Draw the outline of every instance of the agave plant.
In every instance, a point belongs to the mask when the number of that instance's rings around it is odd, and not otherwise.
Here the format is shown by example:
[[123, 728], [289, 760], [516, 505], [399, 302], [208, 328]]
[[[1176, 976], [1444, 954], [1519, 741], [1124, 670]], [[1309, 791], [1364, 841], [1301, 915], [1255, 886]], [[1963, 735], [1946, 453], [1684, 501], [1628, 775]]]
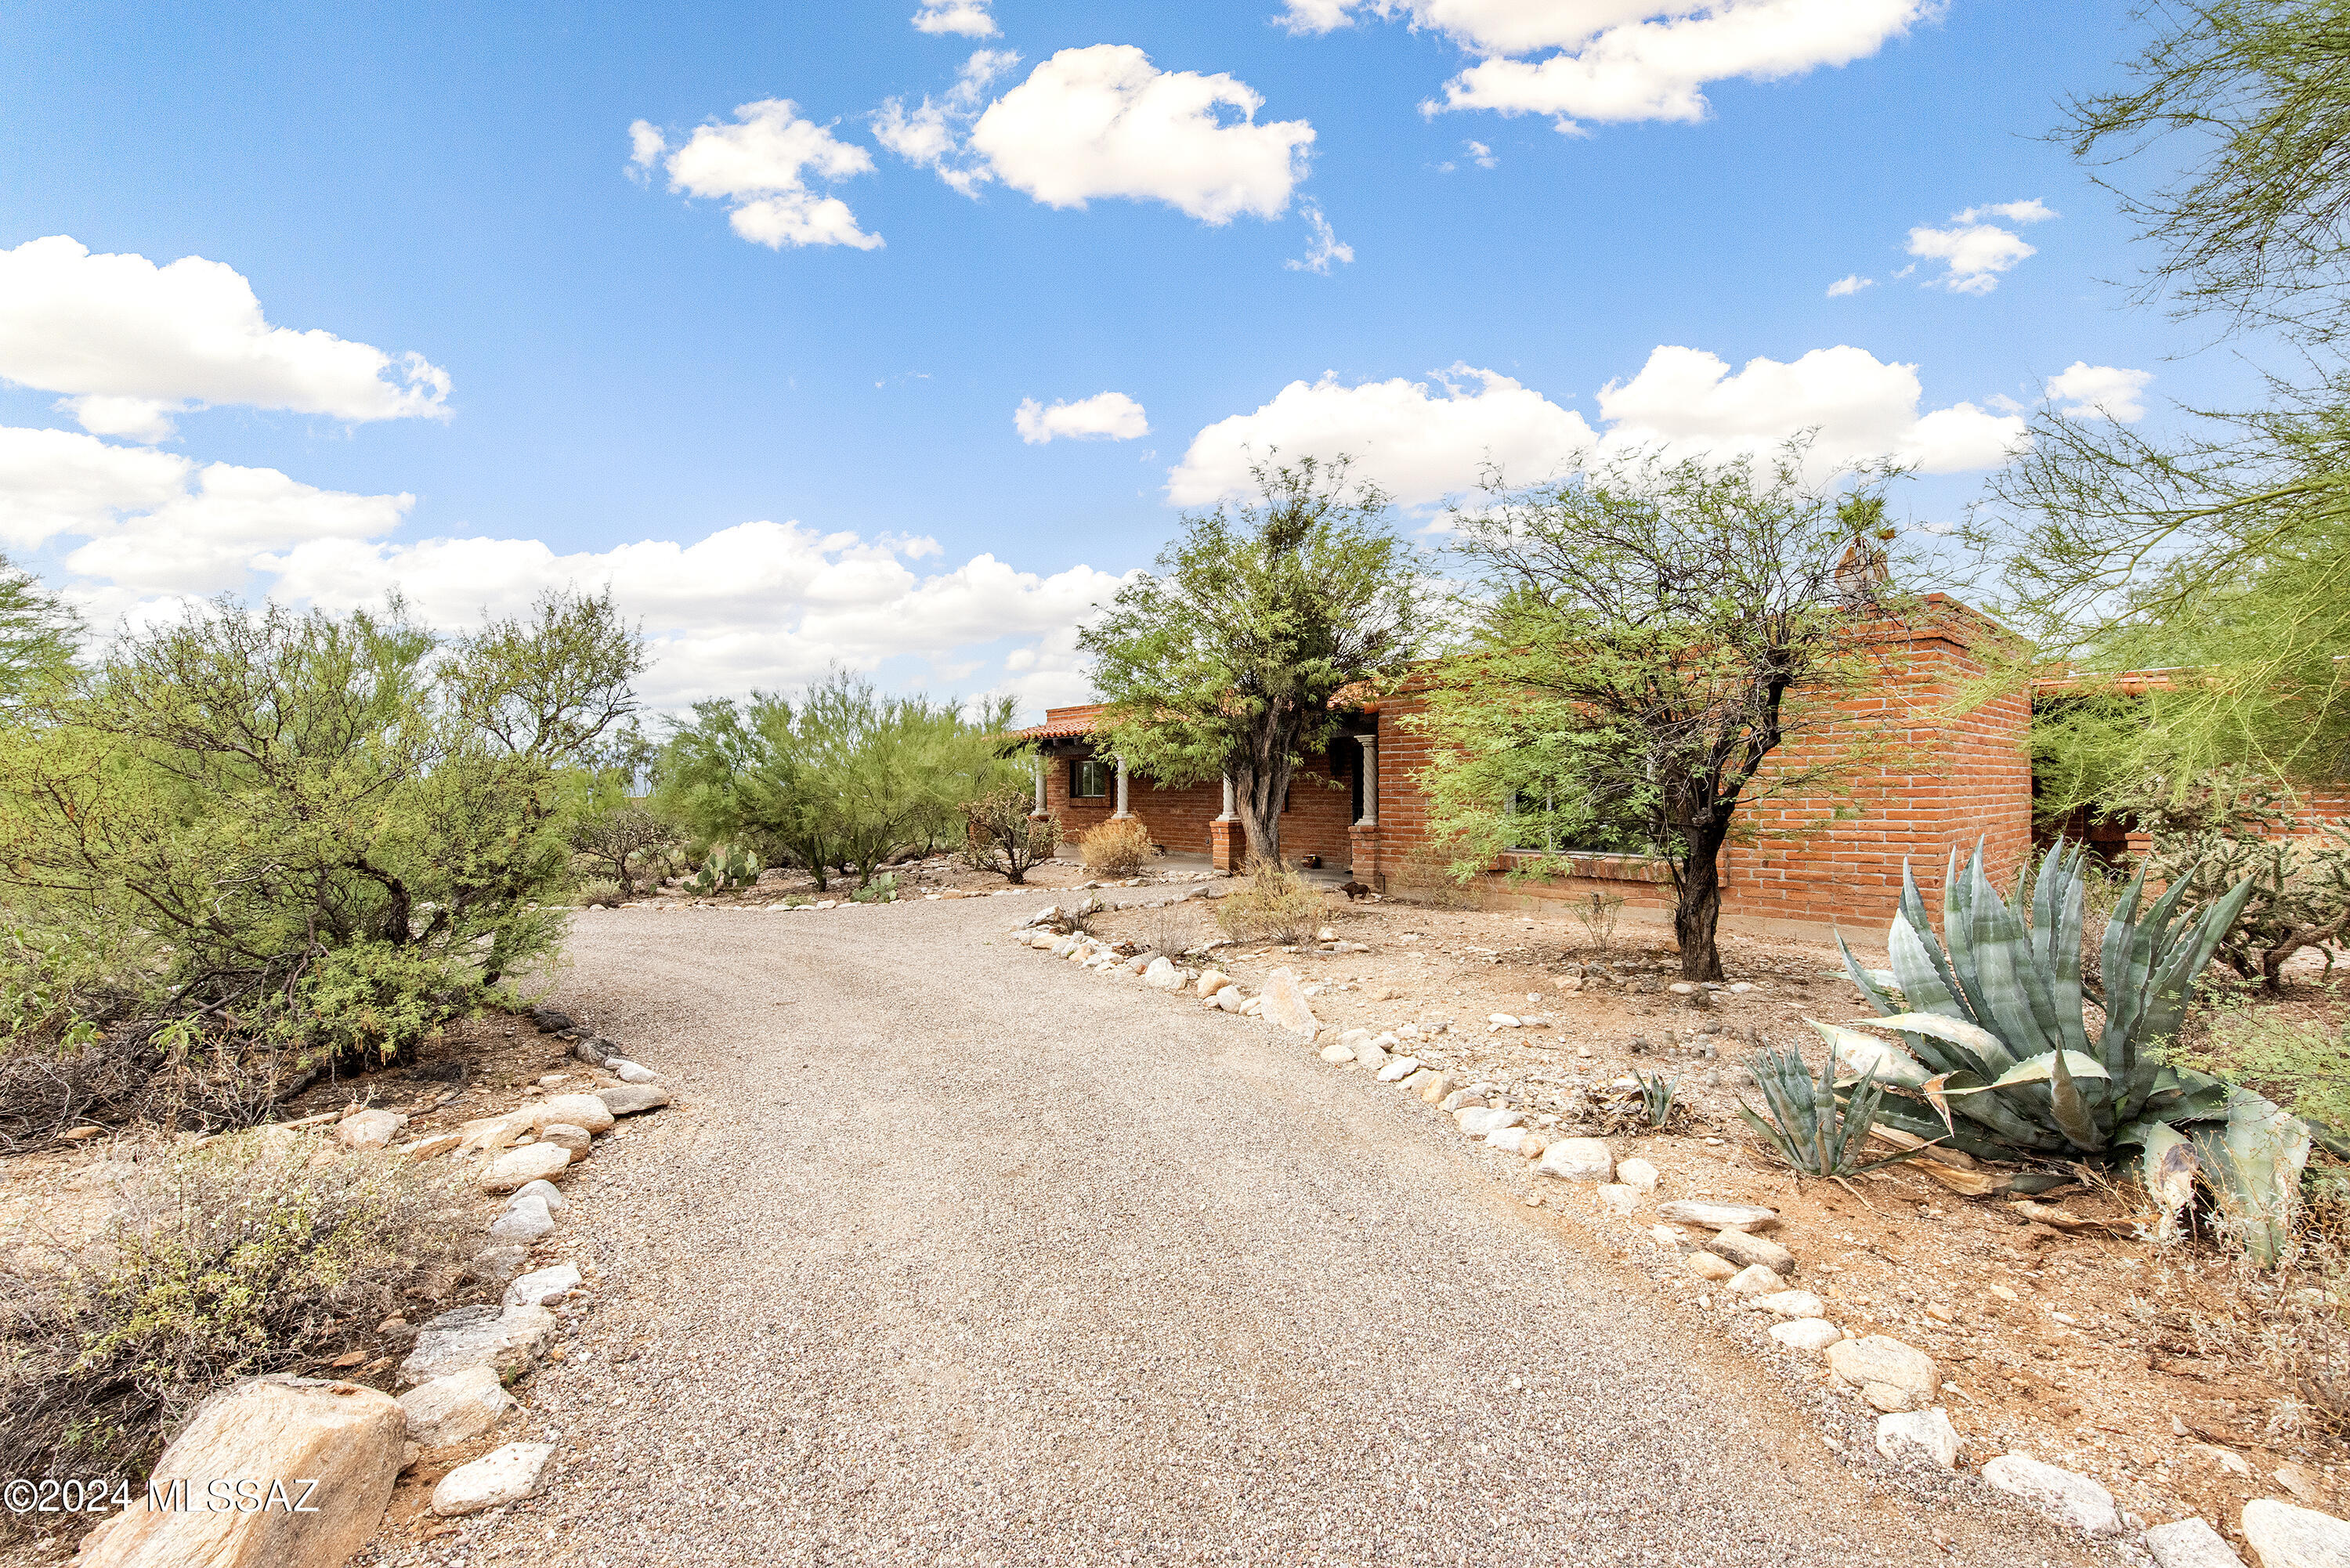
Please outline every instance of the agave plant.
[[1797, 1052], [1774, 1049], [1748, 1059], [1771, 1119], [1767, 1120], [1742, 1102], [1739, 1114], [1796, 1170], [1819, 1177], [1846, 1178], [1912, 1158], [1918, 1150], [1909, 1148], [1875, 1160], [1861, 1158], [1882, 1106], [1883, 1087], [1873, 1071], [1866, 1072], [1840, 1101], [1834, 1061], [1825, 1062], [1814, 1083]]
[[[2142, 910], [2144, 871], [2125, 888], [2104, 935], [2102, 1015], [2093, 1037], [2080, 976], [2084, 848], [2057, 843], [2033, 874], [2020, 869], [2011, 907], [1984, 875], [1980, 845], [1961, 872], [1954, 853], [1945, 881], [1942, 940], [1937, 940], [1909, 867], [1888, 937], [1891, 971], [1873, 975], [1844, 950], [1848, 974], [1881, 1016], [1856, 1028], [1814, 1022], [1843, 1062], [1901, 1091], [1880, 1109], [1887, 1125], [1988, 1158], [2026, 1155], [2108, 1161], [2141, 1148], [2149, 1193], [2178, 1195], [2182, 1166], [2210, 1185], [2257, 1259], [2272, 1262], [2289, 1225], [2309, 1130], [2263, 1098], [2209, 1075], [2167, 1064], [2162, 1054], [2182, 1022], [2191, 990], [2252, 889], [2242, 882], [2194, 916], [2178, 913], [2189, 885], [2183, 878]], [[1898, 1033], [1899, 1046], [1861, 1029]]]
[[1662, 1072], [1652, 1074], [1636, 1072], [1634, 1075], [1647, 1124], [1650, 1128], [1661, 1129], [1667, 1127], [1679, 1108], [1678, 1096], [1678, 1079], [1668, 1080]]

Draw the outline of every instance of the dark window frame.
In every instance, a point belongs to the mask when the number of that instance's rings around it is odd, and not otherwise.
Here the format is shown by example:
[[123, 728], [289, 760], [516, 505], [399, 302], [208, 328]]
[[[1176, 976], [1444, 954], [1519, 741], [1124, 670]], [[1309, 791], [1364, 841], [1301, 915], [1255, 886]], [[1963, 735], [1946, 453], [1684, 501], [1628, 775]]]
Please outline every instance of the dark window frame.
[[[1079, 757], [1070, 759], [1068, 777], [1069, 798], [1073, 800], [1102, 800], [1107, 797], [1115, 775], [1108, 763], [1099, 757]], [[1089, 771], [1096, 787], [1090, 790], [1081, 787]]]

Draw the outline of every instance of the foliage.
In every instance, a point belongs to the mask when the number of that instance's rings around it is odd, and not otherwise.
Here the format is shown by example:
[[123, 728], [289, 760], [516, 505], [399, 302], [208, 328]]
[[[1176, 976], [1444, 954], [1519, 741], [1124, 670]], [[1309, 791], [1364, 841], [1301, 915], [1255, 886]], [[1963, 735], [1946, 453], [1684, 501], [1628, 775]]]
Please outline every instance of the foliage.
[[1647, 1125], [1653, 1129], [1663, 1129], [1670, 1124], [1677, 1111], [1682, 1109], [1678, 1100], [1678, 1079], [1668, 1080], [1662, 1072], [1652, 1074], [1635, 1071], [1634, 1077]]
[[697, 703], [691, 719], [676, 726], [657, 763], [656, 808], [705, 838], [748, 844], [771, 862], [788, 860], [811, 869], [821, 890], [835, 867], [856, 870], [860, 886], [870, 883], [877, 868], [897, 856], [957, 834], [962, 803], [1024, 775], [1022, 763], [998, 739], [1012, 717], [1010, 699], [998, 700], [967, 715], [958, 702], [933, 702], [921, 696], [885, 697], [869, 682], [837, 670], [793, 702], [775, 694], [755, 691], [744, 704], [724, 700]]
[[1215, 918], [1221, 929], [1235, 939], [1301, 944], [1313, 938], [1324, 906], [1321, 898], [1301, 874], [1274, 861], [1258, 860], [1216, 907]]
[[2251, 888], [2241, 914], [2220, 941], [2214, 956], [2243, 979], [2277, 990], [2282, 965], [2301, 949], [2335, 943], [2350, 929], [2350, 824], [2330, 823], [2317, 839], [2298, 839], [2283, 836], [2294, 825], [2295, 803], [2289, 794], [2245, 769], [2220, 769], [2180, 793], [2157, 784], [2139, 797], [2121, 796], [2108, 809], [2151, 831], [2152, 845], [2144, 863], [2148, 881], [2166, 886], [2186, 886], [2185, 909], [2201, 909], [2241, 883]]
[[1594, 890], [1569, 904], [1570, 911], [1583, 929], [1589, 945], [1603, 956], [1609, 949], [1625, 899], [1624, 895]]
[[1079, 852], [1087, 870], [1097, 878], [1122, 878], [1136, 876], [1158, 852], [1146, 826], [1137, 818], [1102, 822], [1079, 838]]
[[610, 879], [592, 878], [581, 881], [574, 890], [573, 898], [577, 908], [617, 908], [629, 895], [620, 883]]
[[2251, 892], [2244, 883], [2195, 914], [2181, 914], [2188, 887], [2178, 883], [2141, 912], [2145, 873], [2132, 878], [2109, 920], [2104, 943], [2102, 1023], [2093, 1040], [2079, 976], [2079, 934], [2085, 906], [2080, 849], [2057, 843], [2033, 874], [2020, 868], [2012, 909], [1985, 877], [1980, 847], [1960, 874], [1954, 853], [1945, 882], [1943, 935], [1938, 941], [1906, 865], [1903, 894], [1888, 936], [1889, 984], [1863, 970], [1846, 949], [1846, 970], [1880, 1015], [1869, 1027], [1899, 1033], [1906, 1049], [1854, 1029], [1815, 1023], [1843, 1060], [1912, 1096], [1886, 1103], [1887, 1124], [1980, 1154], [2112, 1160], [2131, 1147], [2142, 1147], [2149, 1191], [2189, 1158], [2226, 1210], [2242, 1218], [2247, 1241], [2263, 1262], [2273, 1261], [2289, 1224], [2309, 1130], [2258, 1095], [2166, 1060], [2195, 984]]
[[961, 858], [975, 869], [1003, 875], [1011, 885], [1024, 885], [1027, 870], [1052, 857], [1061, 842], [1061, 827], [1056, 816], [1034, 815], [1034, 793], [1027, 787], [1008, 782], [964, 802], [961, 807], [967, 827]]
[[[409, 619], [401, 607], [340, 617], [215, 603], [121, 639], [84, 680], [40, 696], [0, 737], [0, 879], [32, 929], [111, 932], [157, 961], [130, 1024], [144, 1038], [182, 1019], [249, 1041], [380, 1059], [399, 1054], [432, 1021], [556, 945], [561, 916], [539, 905], [565, 881], [565, 849], [554, 830], [555, 777], [626, 708], [639, 647], [606, 599], [547, 599], [531, 615], [445, 643]], [[589, 677], [564, 676], [557, 660], [580, 656], [583, 639], [596, 648]]]
[[400, 1307], [402, 1288], [455, 1262], [473, 1243], [444, 1217], [457, 1194], [421, 1167], [387, 1156], [345, 1157], [313, 1165], [313, 1144], [294, 1135], [257, 1131], [222, 1137], [143, 1171], [128, 1185], [128, 1205], [98, 1247], [54, 1270], [20, 1260], [0, 1277], [0, 1401], [10, 1416], [0, 1427], [0, 1469], [26, 1474], [140, 1473], [152, 1461], [164, 1432], [206, 1394], [237, 1378], [308, 1363]]
[[[1675, 922], [1686, 979], [1718, 979], [1719, 857], [1747, 805], [1773, 797], [1828, 801], [1831, 819], [1855, 770], [1887, 763], [1893, 732], [1844, 717], [1839, 702], [1877, 674], [1863, 630], [1908, 607], [1884, 580], [1886, 537], [1870, 474], [1844, 497], [1804, 478], [1806, 446], [1798, 440], [1764, 462], [1635, 456], [1523, 490], [1492, 484], [1478, 505], [1457, 512], [1458, 551], [1483, 592], [1474, 645], [1450, 661], [1417, 722], [1434, 742], [1427, 782], [1434, 826], [1456, 846], [1453, 874], [1466, 879], [1514, 846], [1537, 848], [1522, 875], [1560, 875], [1568, 851], [1627, 851], [1660, 856], [1678, 892]], [[1764, 766], [1789, 741], [1806, 742], [1801, 761]]]
[[2221, 1007], [2212, 1017], [2199, 1044], [2173, 1052], [2170, 1059], [2178, 1065], [2195, 1068], [2252, 1087], [2314, 1124], [2338, 1153], [2350, 1154], [2343, 1140], [2350, 1135], [2350, 1025], [2292, 1020], [2241, 1002]]
[[1093, 657], [1093, 684], [1107, 704], [1096, 736], [1105, 750], [1169, 787], [1231, 775], [1250, 856], [1259, 861], [1280, 859], [1280, 816], [1293, 778], [1307, 753], [1328, 746], [1338, 731], [1333, 702], [1347, 687], [1397, 674], [1418, 652], [1427, 624], [1419, 574], [1409, 548], [1386, 526], [1389, 498], [1374, 484], [1349, 483], [1347, 460], [1324, 464], [1308, 456], [1296, 463], [1256, 466], [1257, 503], [1184, 516], [1181, 535], [1157, 560], [1158, 570], [1130, 578], [1101, 618], [1079, 632], [1079, 644]]
[[895, 873], [881, 873], [848, 894], [851, 901], [860, 903], [883, 903], [895, 901], [899, 893]]
[[2162, 256], [2148, 275], [2148, 292], [2169, 290], [2180, 312], [2266, 330], [2302, 379], [2272, 376], [2265, 408], [2196, 414], [2186, 434], [2168, 442], [2140, 435], [2097, 413], [2038, 415], [2026, 456], [1995, 483], [1984, 539], [2006, 545], [2009, 612], [2037, 641], [2043, 660], [2072, 673], [2070, 699], [2048, 704], [2035, 732], [2044, 807], [2061, 815], [2160, 775], [2179, 788], [2220, 765], [2243, 763], [2273, 776], [2322, 782], [2350, 774], [2350, 388], [2340, 358], [2345, 316], [2344, 213], [2350, 210], [2350, 4], [2343, 0], [2180, 0], [2142, 11], [2157, 30], [2125, 89], [2074, 102], [2065, 131], [2076, 152], [2116, 168], [2153, 148], [2156, 189], [2111, 184]]
[[642, 874], [658, 879], [669, 856], [681, 846], [684, 836], [679, 827], [639, 805], [626, 801], [604, 805], [591, 805], [572, 817], [564, 838], [578, 867], [605, 873], [624, 898], [635, 895]]
[[1839, 1099], [1833, 1055], [1824, 1062], [1814, 1083], [1797, 1051], [1771, 1049], [1751, 1058], [1747, 1064], [1764, 1099], [1768, 1120], [1742, 1102], [1739, 1114], [1794, 1170], [1810, 1175], [1839, 1179], [1857, 1175], [1911, 1158], [1918, 1151], [1912, 1148], [1874, 1159], [1866, 1158], [1868, 1134], [1878, 1117], [1884, 1091], [1873, 1072], [1866, 1074]]
[[41, 589], [31, 575], [17, 568], [0, 555], [0, 716], [13, 716], [30, 696], [67, 680], [83, 629], [78, 617], [59, 599]]
[[682, 884], [686, 891], [697, 896], [754, 885], [764, 866], [758, 856], [748, 848], [718, 844], [709, 847], [692, 876]]

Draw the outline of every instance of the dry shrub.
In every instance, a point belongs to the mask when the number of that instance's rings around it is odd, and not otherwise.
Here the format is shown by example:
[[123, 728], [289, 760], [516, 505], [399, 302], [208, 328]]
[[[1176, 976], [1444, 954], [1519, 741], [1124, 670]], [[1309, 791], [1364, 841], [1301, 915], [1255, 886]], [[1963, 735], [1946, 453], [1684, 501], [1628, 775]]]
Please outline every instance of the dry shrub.
[[1392, 888], [1409, 900], [1444, 909], [1466, 909], [1477, 907], [1481, 901], [1478, 892], [1457, 877], [1452, 869], [1451, 856], [1440, 849], [1424, 845], [1407, 852], [1391, 880]]
[[1088, 872], [1100, 878], [1122, 878], [1137, 875], [1157, 853], [1146, 826], [1137, 818], [1106, 821], [1083, 836], [1078, 842], [1082, 859]]
[[1275, 862], [1262, 860], [1254, 862], [1246, 879], [1239, 883], [1216, 907], [1217, 924], [1229, 935], [1238, 940], [1301, 944], [1312, 940], [1325, 909], [1322, 898], [1302, 875]]
[[171, 1430], [204, 1396], [236, 1379], [307, 1364], [366, 1334], [400, 1305], [403, 1291], [452, 1267], [477, 1241], [463, 1230], [452, 1178], [390, 1155], [347, 1155], [312, 1167], [316, 1140], [256, 1130], [221, 1137], [187, 1151], [158, 1150], [125, 1185], [125, 1202], [104, 1236], [78, 1253], [7, 1259], [0, 1277], [0, 1475], [142, 1476]]
[[216, 1129], [249, 1127], [319, 1075], [313, 1054], [217, 1028], [205, 1033], [184, 1028], [148, 1033], [120, 1030], [74, 1049], [0, 1049], [0, 1154], [41, 1144], [79, 1124]]

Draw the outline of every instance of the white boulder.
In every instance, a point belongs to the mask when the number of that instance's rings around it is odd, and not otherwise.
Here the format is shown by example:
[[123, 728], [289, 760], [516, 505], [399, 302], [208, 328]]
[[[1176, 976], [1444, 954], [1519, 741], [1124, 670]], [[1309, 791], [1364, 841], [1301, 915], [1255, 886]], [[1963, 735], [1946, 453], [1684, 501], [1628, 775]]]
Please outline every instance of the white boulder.
[[538, 1491], [555, 1445], [542, 1442], [510, 1442], [483, 1458], [452, 1470], [435, 1488], [430, 1505], [433, 1513], [445, 1517], [460, 1516], [527, 1498]]
[[407, 1438], [429, 1449], [465, 1443], [485, 1433], [520, 1406], [506, 1390], [494, 1366], [478, 1364], [421, 1385], [400, 1397], [398, 1403], [405, 1415]]
[[2350, 1563], [2350, 1524], [2324, 1512], [2274, 1500], [2263, 1499], [2246, 1504], [2241, 1516], [2242, 1532], [2261, 1568], [2340, 1568]]
[[1881, 1414], [1877, 1422], [1874, 1445], [1882, 1458], [1898, 1464], [1920, 1458], [1945, 1470], [1956, 1469], [1960, 1440], [1942, 1407], [1933, 1407], [1921, 1410]]
[[2042, 1512], [2093, 1536], [2112, 1533], [2121, 1529], [2112, 1493], [2093, 1480], [2017, 1452], [1994, 1457], [1982, 1467], [1982, 1480], [1992, 1487], [2020, 1498]]

